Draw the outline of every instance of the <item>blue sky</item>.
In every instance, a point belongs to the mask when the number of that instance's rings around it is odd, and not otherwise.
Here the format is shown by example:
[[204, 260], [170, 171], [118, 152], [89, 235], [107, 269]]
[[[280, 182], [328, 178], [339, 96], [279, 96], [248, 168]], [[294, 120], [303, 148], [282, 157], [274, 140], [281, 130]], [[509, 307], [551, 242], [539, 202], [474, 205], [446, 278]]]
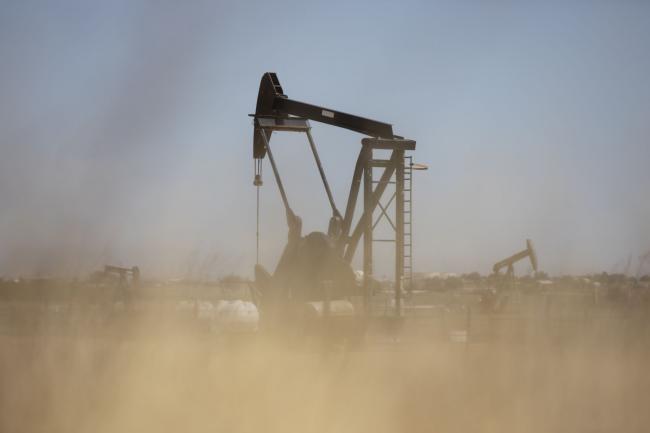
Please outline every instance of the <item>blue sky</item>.
[[[108, 261], [125, 265], [138, 264], [152, 275], [178, 276], [201, 267], [206, 274], [250, 273], [254, 259], [255, 194], [252, 186], [251, 125], [247, 114], [253, 112], [260, 78], [265, 71], [276, 71], [289, 97], [393, 123], [396, 133], [418, 140], [415, 159], [428, 164], [431, 170], [417, 175], [415, 189], [415, 270], [487, 273], [494, 261], [522, 247], [527, 236], [535, 240], [542, 268], [554, 274], [623, 270], [630, 255], [633, 259], [650, 248], [650, 125], [650, 5], [644, 2], [540, 2], [536, 5], [516, 2], [201, 2], [3, 2], [0, 7], [0, 203], [0, 274], [81, 274]], [[305, 231], [325, 230], [330, 211], [304, 138], [280, 134], [273, 139], [292, 205], [304, 219]], [[314, 123], [313, 132], [340, 208], [345, 200], [361, 136]], [[287, 234], [278, 193], [267, 166], [263, 200], [263, 262], [272, 269]], [[379, 254], [380, 265], [389, 268], [387, 254]]]

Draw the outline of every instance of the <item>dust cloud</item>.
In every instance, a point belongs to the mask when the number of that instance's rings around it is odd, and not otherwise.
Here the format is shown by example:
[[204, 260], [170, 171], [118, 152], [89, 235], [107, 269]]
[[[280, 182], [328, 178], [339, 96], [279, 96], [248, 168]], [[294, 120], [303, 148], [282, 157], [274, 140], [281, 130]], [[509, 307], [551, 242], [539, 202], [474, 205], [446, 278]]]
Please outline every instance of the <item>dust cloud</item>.
[[2, 335], [0, 349], [0, 431], [97, 432], [139, 431], [318, 432], [398, 431], [485, 432], [573, 432], [644, 431], [650, 419], [647, 409], [650, 380], [645, 372], [650, 356], [646, 342], [650, 328], [623, 323], [605, 318], [585, 324], [564, 324], [560, 333], [550, 333], [547, 325], [527, 321], [524, 333], [519, 326], [499, 324], [499, 339], [458, 344], [436, 338], [437, 321], [412, 321], [397, 337], [385, 338], [371, 332], [368, 345], [361, 350], [322, 350], [318, 345], [309, 347], [266, 338], [219, 341], [157, 316], [129, 323], [129, 332], [119, 337], [76, 335]]

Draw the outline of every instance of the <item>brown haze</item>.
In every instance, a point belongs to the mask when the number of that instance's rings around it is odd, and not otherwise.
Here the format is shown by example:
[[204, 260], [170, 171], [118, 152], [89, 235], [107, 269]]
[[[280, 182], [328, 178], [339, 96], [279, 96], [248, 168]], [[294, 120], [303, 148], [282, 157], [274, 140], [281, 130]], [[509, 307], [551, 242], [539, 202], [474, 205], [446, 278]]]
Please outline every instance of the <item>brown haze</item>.
[[192, 333], [185, 333], [155, 317], [156, 334], [144, 330], [149, 324], [132, 325], [127, 339], [1, 336], [0, 361], [0, 430], [8, 432], [26, 431], [59, 432], [87, 431], [106, 432], [213, 431], [236, 432], [409, 432], [413, 431], [488, 432], [577, 432], [646, 431], [650, 416], [647, 410], [650, 381], [647, 374], [648, 347], [637, 343], [649, 337], [647, 325], [643, 335], [630, 335], [618, 322], [589, 322], [589, 328], [565, 327], [565, 337], [544, 338], [534, 323], [528, 323], [525, 330], [505, 326], [499, 330], [501, 338], [486, 344], [454, 344], [436, 339], [437, 323], [428, 321], [426, 326], [410, 325], [399, 344], [382, 340], [361, 351], [334, 351], [322, 354], [318, 349], [292, 348], [281, 342], [248, 341], [224, 346]]

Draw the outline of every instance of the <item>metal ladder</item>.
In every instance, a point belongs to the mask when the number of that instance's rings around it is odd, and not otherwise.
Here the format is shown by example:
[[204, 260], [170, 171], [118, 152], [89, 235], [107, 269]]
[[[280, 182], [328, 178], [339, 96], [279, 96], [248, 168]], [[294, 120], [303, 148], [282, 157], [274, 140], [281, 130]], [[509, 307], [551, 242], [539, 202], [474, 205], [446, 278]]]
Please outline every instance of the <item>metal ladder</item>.
[[412, 179], [413, 167], [412, 156], [405, 156], [403, 186], [404, 184], [404, 216], [403, 220], [404, 224], [404, 249], [403, 278], [405, 289], [410, 293], [413, 289], [413, 248], [412, 225], [413, 216], [412, 209]]

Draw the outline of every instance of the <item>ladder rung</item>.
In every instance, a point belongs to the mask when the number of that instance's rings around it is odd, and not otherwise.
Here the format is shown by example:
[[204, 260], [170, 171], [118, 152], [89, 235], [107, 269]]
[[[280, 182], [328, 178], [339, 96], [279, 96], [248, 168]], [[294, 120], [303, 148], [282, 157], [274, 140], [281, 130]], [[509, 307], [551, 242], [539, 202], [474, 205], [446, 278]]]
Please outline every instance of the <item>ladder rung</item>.
[[373, 242], [395, 242], [395, 240], [393, 239], [373, 239]]

